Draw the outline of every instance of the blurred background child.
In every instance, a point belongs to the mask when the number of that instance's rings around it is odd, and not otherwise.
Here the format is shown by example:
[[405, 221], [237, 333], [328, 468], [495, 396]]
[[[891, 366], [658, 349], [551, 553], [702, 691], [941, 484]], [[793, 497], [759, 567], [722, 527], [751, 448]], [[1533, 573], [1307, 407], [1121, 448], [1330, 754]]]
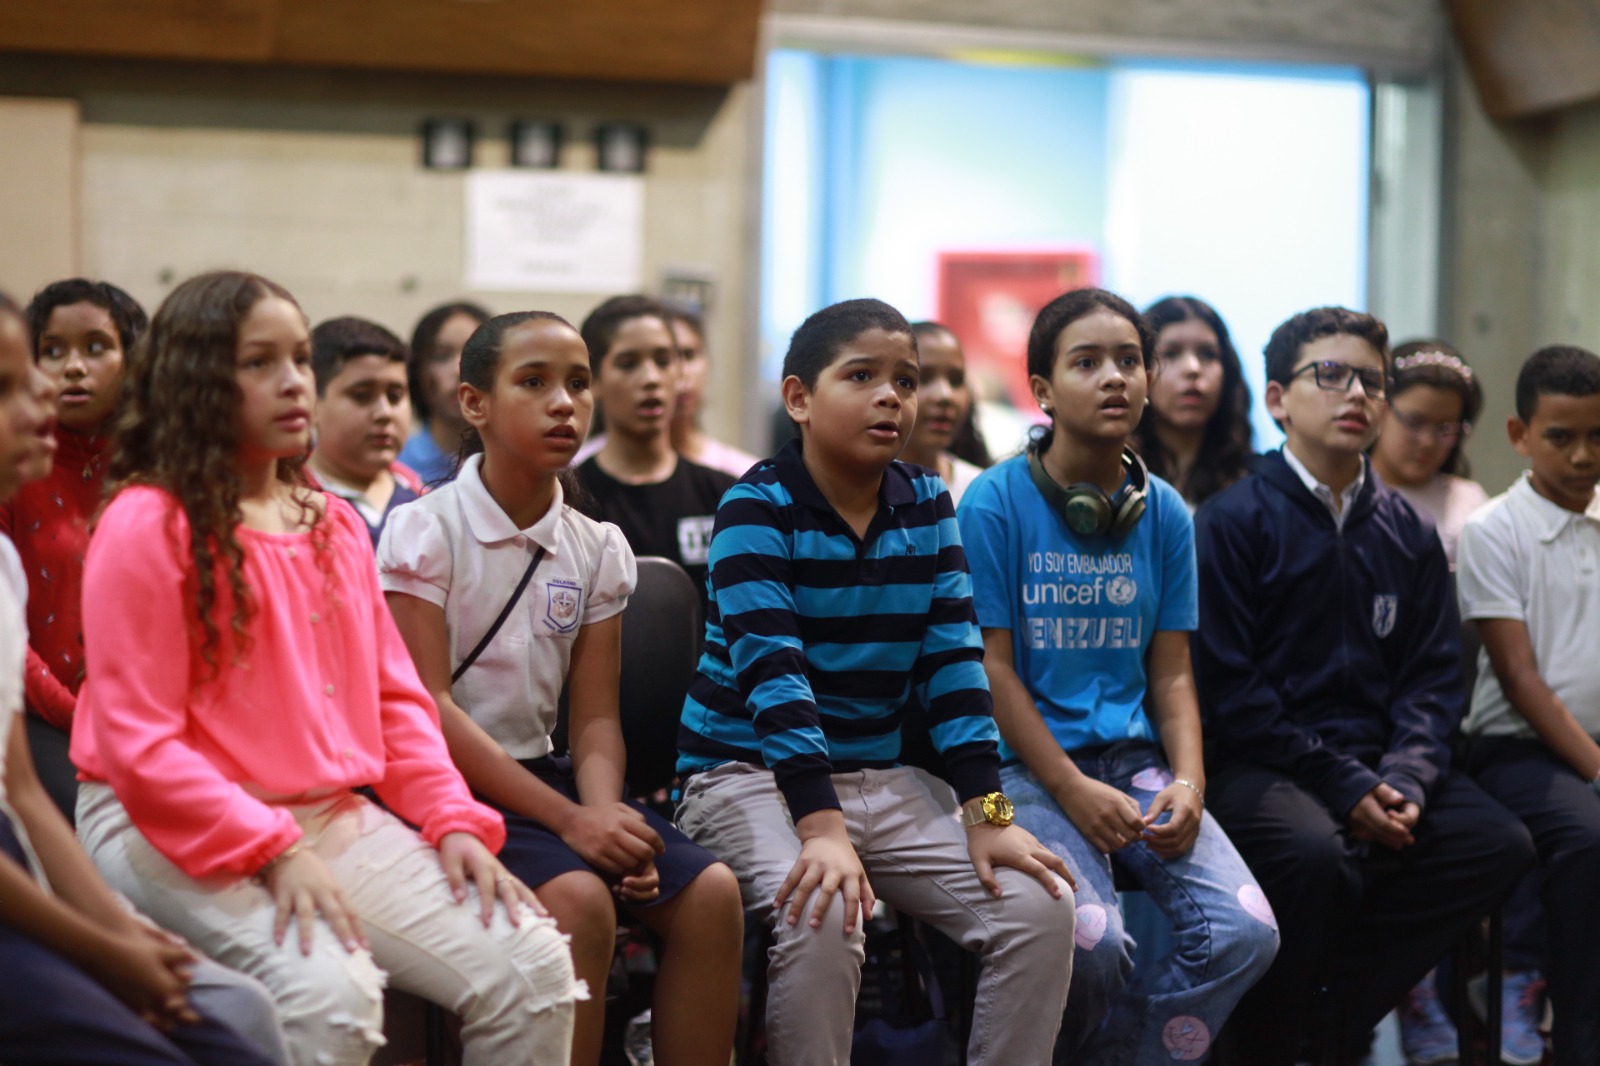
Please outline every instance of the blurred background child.
[[1251, 453], [1250, 396], [1239, 359], [1225, 323], [1212, 306], [1194, 296], [1170, 296], [1151, 305], [1144, 314], [1156, 336], [1154, 372], [1151, 379], [1149, 401], [1134, 435], [1134, 444], [1152, 474], [1170, 482], [1192, 509], [1246, 474]]

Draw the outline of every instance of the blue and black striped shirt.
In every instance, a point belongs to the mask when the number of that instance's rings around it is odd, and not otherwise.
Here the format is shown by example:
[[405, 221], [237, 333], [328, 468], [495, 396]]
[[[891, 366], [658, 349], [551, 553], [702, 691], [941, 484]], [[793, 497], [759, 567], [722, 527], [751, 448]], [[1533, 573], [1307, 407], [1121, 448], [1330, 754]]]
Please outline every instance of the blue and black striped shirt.
[[816, 810], [839, 807], [829, 774], [893, 766], [900, 755], [900, 723], [908, 706], [926, 715], [930, 737], [946, 762], [962, 801], [998, 789], [998, 739], [971, 597], [971, 583], [949, 493], [941, 479], [923, 468], [892, 462], [883, 475], [878, 512], [860, 539], [824, 497], [803, 464], [800, 441], [792, 441], [774, 458], [755, 466], [722, 498], [710, 548], [709, 605], [704, 651], [681, 717], [678, 769], [686, 775], [735, 760], [771, 768], [796, 820]]

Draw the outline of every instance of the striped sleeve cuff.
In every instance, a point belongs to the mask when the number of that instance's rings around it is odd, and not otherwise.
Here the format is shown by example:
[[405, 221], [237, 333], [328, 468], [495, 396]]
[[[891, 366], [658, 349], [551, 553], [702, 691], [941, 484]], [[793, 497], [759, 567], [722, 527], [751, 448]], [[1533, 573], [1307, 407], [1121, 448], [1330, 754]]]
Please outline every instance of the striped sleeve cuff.
[[842, 808], [832, 783], [829, 767], [807, 767], [786, 773], [782, 768], [775, 771], [776, 782], [788, 805], [792, 820], [797, 823], [805, 816], [819, 810]]

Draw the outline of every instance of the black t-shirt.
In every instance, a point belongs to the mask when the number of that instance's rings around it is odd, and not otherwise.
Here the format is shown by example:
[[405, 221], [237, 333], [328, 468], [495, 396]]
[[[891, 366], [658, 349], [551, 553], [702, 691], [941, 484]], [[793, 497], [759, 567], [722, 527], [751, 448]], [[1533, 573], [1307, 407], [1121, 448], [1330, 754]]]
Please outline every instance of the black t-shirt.
[[617, 524], [636, 556], [654, 555], [669, 558], [681, 565], [694, 582], [701, 598], [702, 618], [707, 605], [706, 577], [709, 548], [718, 502], [737, 479], [727, 474], [679, 457], [674, 472], [666, 480], [651, 484], [628, 484], [617, 480], [602, 470], [593, 456], [578, 467], [577, 477], [592, 499], [578, 502], [578, 510], [592, 518]]

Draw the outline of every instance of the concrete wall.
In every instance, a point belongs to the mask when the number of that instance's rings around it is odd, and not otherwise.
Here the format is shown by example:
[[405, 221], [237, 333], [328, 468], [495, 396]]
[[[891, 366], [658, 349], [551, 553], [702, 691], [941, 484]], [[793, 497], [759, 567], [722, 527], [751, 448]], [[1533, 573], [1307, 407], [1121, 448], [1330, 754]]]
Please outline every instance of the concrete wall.
[[1560, 111], [1547, 119], [1500, 125], [1488, 119], [1459, 59], [1451, 58], [1452, 105], [1447, 115], [1450, 190], [1445, 227], [1446, 334], [1479, 370], [1487, 396], [1486, 410], [1469, 448], [1475, 476], [1493, 492], [1504, 488], [1524, 466], [1507, 444], [1504, 423], [1513, 412], [1514, 381], [1522, 361], [1541, 345], [1572, 342], [1600, 351], [1600, 103]]

